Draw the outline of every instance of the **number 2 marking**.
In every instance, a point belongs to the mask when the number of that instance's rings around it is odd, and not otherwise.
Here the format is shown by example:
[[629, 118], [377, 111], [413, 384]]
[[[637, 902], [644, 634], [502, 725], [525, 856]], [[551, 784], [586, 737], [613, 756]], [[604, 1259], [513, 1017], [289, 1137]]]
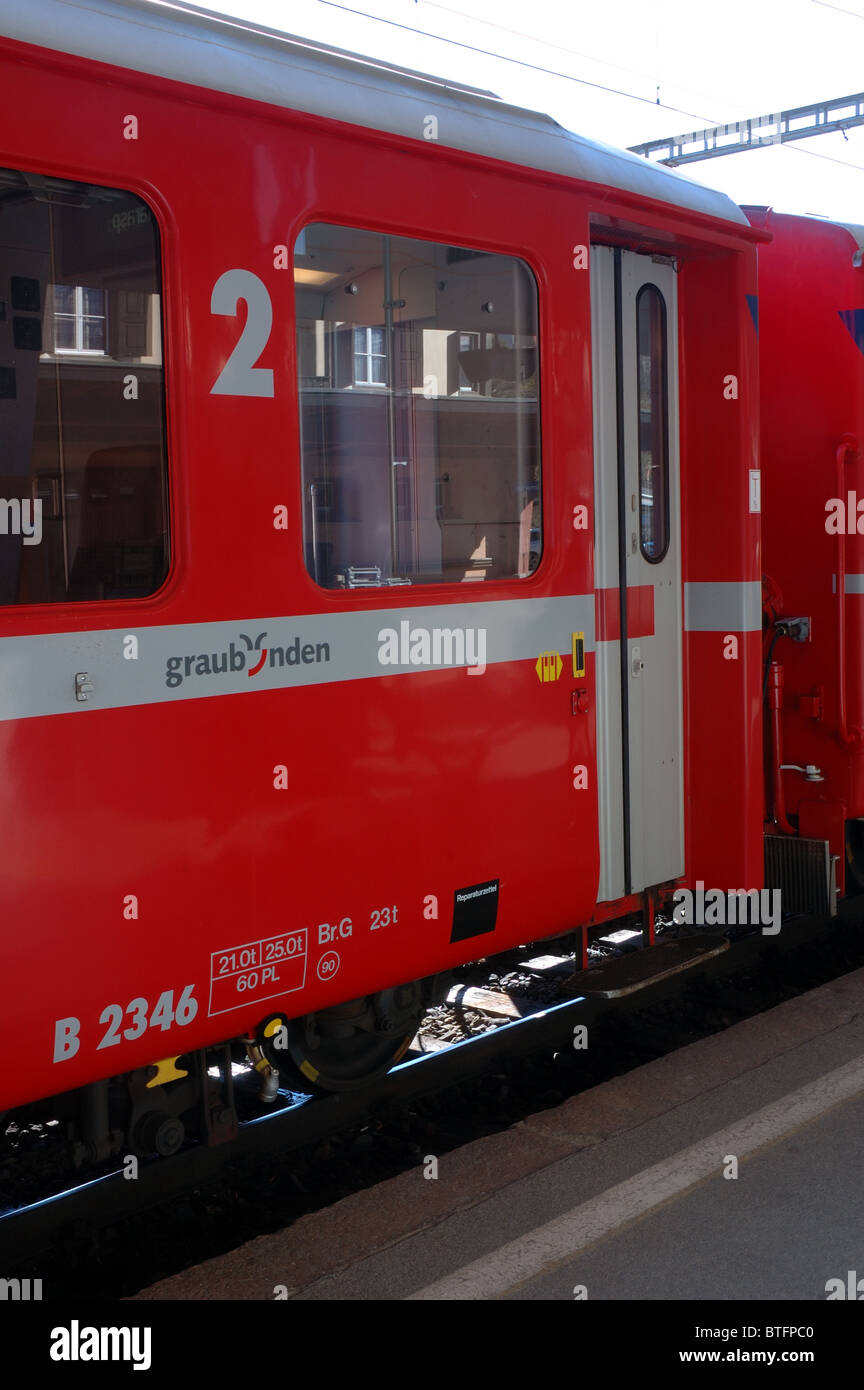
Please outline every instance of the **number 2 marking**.
[[109, 1023], [109, 1027], [102, 1040], [97, 1046], [97, 1050], [120, 1043], [121, 1039], [119, 1035], [119, 1025], [124, 1014], [118, 1005], [110, 1005], [105, 1008], [99, 1018], [100, 1024]]
[[252, 397], [274, 397], [274, 372], [255, 365], [268, 343], [273, 317], [270, 295], [262, 280], [251, 272], [243, 269], [232, 269], [222, 273], [213, 286], [210, 308], [212, 314], [236, 317], [239, 303], [242, 299], [247, 305], [247, 317], [242, 333], [211, 390], [211, 394]]

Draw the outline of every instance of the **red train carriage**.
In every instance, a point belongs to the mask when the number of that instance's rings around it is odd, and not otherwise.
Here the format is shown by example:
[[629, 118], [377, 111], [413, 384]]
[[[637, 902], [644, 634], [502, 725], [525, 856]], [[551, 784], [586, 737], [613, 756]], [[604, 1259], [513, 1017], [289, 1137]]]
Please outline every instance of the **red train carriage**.
[[790, 910], [823, 905], [826, 891], [854, 891], [864, 886], [864, 664], [864, 545], [862, 447], [864, 441], [864, 316], [861, 267], [864, 230], [806, 217], [781, 216], [764, 209], [747, 209], [752, 223], [773, 237], [759, 252], [759, 308], [761, 421], [768, 725], [767, 756], [769, 817], [778, 835], [769, 839], [769, 870], [783, 887]]
[[267, 1050], [286, 1019], [289, 1061], [323, 1086], [354, 1085], [404, 1051], [434, 976], [477, 956], [642, 910], [683, 882], [735, 888], [762, 884], [762, 834], [756, 333], [744, 296], [755, 294], [757, 232], [726, 198], [481, 94], [172, 5], [35, 0], [25, 9], [0, 2], [0, 439], [6, 531], [0, 538], [3, 891], [2, 967], [3, 1107], [114, 1079], [111, 1123], [139, 1150], [172, 1145], [159, 1117], [187, 1106], [201, 1050], [248, 1034]]

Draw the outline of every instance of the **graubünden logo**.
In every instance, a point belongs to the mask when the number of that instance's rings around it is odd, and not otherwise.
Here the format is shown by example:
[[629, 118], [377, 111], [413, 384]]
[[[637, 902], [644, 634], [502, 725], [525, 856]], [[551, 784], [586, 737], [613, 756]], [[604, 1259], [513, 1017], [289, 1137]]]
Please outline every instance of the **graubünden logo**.
[[254, 639], [245, 633], [238, 633], [239, 643], [231, 641], [225, 650], [168, 657], [166, 664], [165, 683], [168, 688], [176, 689], [187, 679], [218, 676], [229, 673], [238, 674], [245, 670], [248, 678], [256, 677], [267, 663], [271, 669], [330, 662], [330, 646], [327, 642], [301, 643], [299, 636], [281, 646], [267, 644], [267, 632], [261, 632]]

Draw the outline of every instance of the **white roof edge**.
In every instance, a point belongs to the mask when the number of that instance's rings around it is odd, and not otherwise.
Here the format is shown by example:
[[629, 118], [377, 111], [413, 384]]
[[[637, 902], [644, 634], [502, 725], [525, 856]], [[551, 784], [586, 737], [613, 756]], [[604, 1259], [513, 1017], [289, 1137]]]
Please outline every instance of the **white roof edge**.
[[859, 252], [864, 251], [864, 226], [857, 224], [852, 224], [844, 222], [839, 222], [835, 225], [841, 226], [850, 233], [855, 242]]
[[814, 213], [784, 213], [772, 207], [764, 207], [754, 205], [744, 204], [745, 209], [749, 207], [753, 210], [765, 211], [767, 213], [773, 212], [780, 216], [791, 216], [839, 227], [847, 231], [852, 237], [859, 252], [864, 253], [864, 225], [845, 222], [827, 214], [825, 215]]
[[25, 0], [0, 0], [0, 33], [7, 38], [359, 126], [422, 140], [425, 117], [438, 116], [438, 144], [616, 188], [744, 226], [748, 225], [745, 215], [727, 195], [694, 183], [681, 174], [626, 152], [572, 134], [547, 116], [509, 105], [490, 95], [383, 63], [168, 0]]

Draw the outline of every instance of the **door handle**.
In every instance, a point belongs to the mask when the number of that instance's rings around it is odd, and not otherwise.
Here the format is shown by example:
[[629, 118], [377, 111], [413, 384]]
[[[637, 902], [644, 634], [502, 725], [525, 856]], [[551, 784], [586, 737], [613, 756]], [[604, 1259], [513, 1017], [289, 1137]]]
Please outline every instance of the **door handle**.
[[641, 674], [644, 667], [644, 663], [641, 658], [641, 650], [639, 646], [634, 646], [631, 657], [631, 672], [634, 678], [638, 678]]

